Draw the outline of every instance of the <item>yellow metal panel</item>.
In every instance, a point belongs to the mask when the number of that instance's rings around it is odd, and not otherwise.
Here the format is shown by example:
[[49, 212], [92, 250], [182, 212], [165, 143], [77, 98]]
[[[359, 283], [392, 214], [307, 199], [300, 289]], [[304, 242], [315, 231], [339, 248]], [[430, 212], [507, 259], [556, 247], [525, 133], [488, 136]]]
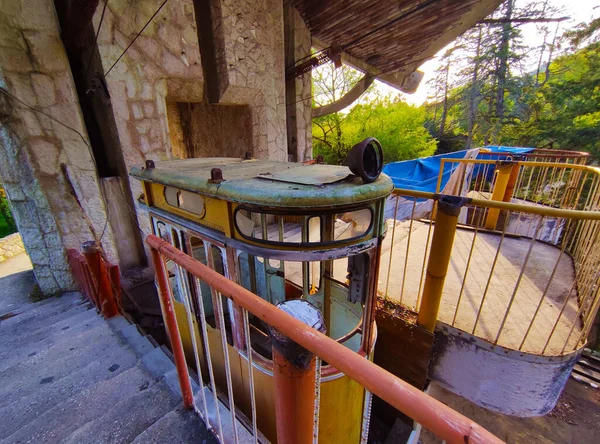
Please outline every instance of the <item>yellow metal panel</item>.
[[231, 238], [231, 233], [229, 217], [228, 202], [208, 196], [202, 196], [205, 203], [205, 213], [201, 216], [168, 204], [165, 199], [164, 192], [166, 186], [156, 183], [145, 183], [151, 194], [149, 200], [150, 204], [155, 207], [177, 215], [222, 232], [227, 236]]

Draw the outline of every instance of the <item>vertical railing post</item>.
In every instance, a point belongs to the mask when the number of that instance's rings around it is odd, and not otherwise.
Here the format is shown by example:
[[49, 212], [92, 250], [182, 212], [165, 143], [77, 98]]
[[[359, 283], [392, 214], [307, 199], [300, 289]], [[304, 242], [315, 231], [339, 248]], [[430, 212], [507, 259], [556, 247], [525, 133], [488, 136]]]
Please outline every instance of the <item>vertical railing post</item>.
[[[503, 201], [505, 196], [513, 168], [514, 161], [503, 161], [498, 164], [498, 173], [492, 195], [491, 200], [498, 201]], [[487, 215], [485, 226], [488, 229], [495, 230], [500, 212], [500, 209], [490, 208]]]
[[164, 262], [160, 254], [156, 249], [152, 248], [152, 257], [156, 275], [156, 279], [159, 289], [159, 294], [163, 305], [165, 321], [168, 335], [170, 339], [173, 354], [185, 408], [190, 409], [193, 407], [193, 393], [188, 370], [176, 317], [175, 310], [170, 291], [169, 286], [168, 278]]
[[95, 241], [89, 241], [83, 243], [81, 247], [84, 256], [93, 279], [96, 283], [98, 300], [100, 310], [103, 316], [108, 319], [118, 315], [119, 311], [113, 288], [111, 284], [111, 280], [104, 261], [101, 256], [99, 247]]
[[445, 278], [447, 273], [459, 215], [462, 207], [465, 202], [465, 198], [454, 196], [442, 196], [438, 202], [438, 208], [427, 268], [421, 303], [418, 315], [418, 324], [430, 331], [434, 330], [437, 321]]
[[516, 161], [512, 163], [511, 170], [503, 198], [503, 202], [510, 202], [513, 196], [515, 187], [519, 176], [520, 164]]
[[[316, 357], [311, 353], [274, 329], [269, 328], [272, 345], [275, 388], [276, 426], [278, 442], [293, 444], [306, 444], [314, 442], [315, 433], [314, 426], [316, 367]], [[321, 332], [325, 332], [325, 321], [319, 310], [307, 301], [302, 299], [294, 299], [281, 302], [277, 306], [282, 310]]]

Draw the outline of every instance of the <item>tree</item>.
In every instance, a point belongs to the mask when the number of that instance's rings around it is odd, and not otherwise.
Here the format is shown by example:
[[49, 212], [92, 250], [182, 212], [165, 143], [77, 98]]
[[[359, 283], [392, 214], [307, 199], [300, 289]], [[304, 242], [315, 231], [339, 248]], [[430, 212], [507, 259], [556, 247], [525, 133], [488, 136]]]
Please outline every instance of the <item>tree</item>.
[[[385, 163], [433, 155], [437, 146], [436, 142], [423, 125], [425, 121], [425, 110], [407, 104], [400, 100], [380, 99], [369, 103], [356, 105], [345, 115], [336, 129], [339, 133], [333, 132], [324, 117], [313, 121], [314, 152], [324, 156], [326, 163], [344, 164], [348, 152], [352, 146], [367, 137], [375, 137], [382, 143]], [[335, 144], [329, 135], [333, 133]]]

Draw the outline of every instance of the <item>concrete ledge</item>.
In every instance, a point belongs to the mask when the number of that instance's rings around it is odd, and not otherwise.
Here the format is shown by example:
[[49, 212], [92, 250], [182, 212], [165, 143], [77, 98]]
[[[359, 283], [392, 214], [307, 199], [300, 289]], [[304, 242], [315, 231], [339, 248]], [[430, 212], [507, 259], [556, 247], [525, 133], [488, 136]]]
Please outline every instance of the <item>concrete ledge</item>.
[[25, 248], [20, 233], [15, 233], [0, 239], [0, 262], [2, 262], [25, 251]]
[[433, 356], [429, 370], [430, 378], [452, 392], [463, 397], [480, 406], [504, 414], [525, 417], [545, 415], [553, 409], [582, 350], [578, 350], [570, 354], [558, 357], [550, 357], [520, 352], [492, 344], [479, 338], [439, 322], [436, 330]]

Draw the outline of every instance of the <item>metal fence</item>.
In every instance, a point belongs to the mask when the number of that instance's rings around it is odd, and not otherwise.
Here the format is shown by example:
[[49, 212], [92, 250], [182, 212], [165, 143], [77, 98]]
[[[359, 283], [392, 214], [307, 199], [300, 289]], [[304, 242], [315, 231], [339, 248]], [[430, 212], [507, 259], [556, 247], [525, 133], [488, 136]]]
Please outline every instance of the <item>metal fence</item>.
[[[384, 248], [379, 289], [386, 297], [394, 299], [423, 316], [423, 297], [431, 298], [431, 285], [435, 284], [436, 319], [497, 344], [513, 349], [544, 355], [561, 355], [577, 349], [584, 344], [598, 311], [600, 278], [600, 169], [580, 164], [578, 158], [571, 162], [546, 162], [443, 159], [441, 165], [437, 189], [454, 198], [452, 211], [445, 204], [445, 213], [455, 211], [455, 215], [440, 214], [442, 194], [396, 189], [388, 204], [388, 236]], [[444, 185], [443, 177], [449, 178]]]
[[[179, 375], [181, 388], [186, 407], [195, 409], [222, 442], [260, 442], [264, 440], [255, 420], [262, 406], [257, 400], [261, 394], [255, 391], [253, 369], [261, 365], [253, 361], [254, 353], [249, 343], [235, 350], [247, 363], [245, 369], [249, 383], [246, 387], [236, 387], [232, 384], [230, 358], [232, 350], [224, 334], [220, 344], [209, 343], [206, 323], [202, 314], [195, 316], [191, 309], [192, 299], [188, 288], [182, 291], [190, 332], [198, 324], [199, 336], [192, 334], [195, 367], [199, 375], [191, 381], [174, 310], [173, 293], [165, 260], [175, 264], [177, 273], [187, 273], [192, 277], [198, 297], [197, 307], [202, 311], [204, 297], [213, 298], [216, 307], [222, 307], [222, 302], [226, 301], [239, 310], [246, 334], [246, 342], [249, 337], [249, 315], [256, 316], [276, 331], [315, 355], [314, 372], [308, 388], [298, 389], [296, 384], [286, 386], [278, 381], [286, 371], [281, 369], [294, 364], [288, 361], [286, 366], [273, 365], [275, 383], [277, 438], [278, 442], [318, 442], [319, 395], [321, 387], [321, 359], [340, 371], [366, 389], [367, 393], [376, 395], [443, 439], [448, 442], [500, 442], [497, 438], [475, 423], [379, 367], [370, 361], [237, 284], [177, 249], [169, 243], [151, 234], [146, 240], [151, 248], [166, 322]], [[251, 416], [244, 416], [236, 406], [234, 391], [243, 390], [251, 405]], [[222, 354], [225, 358], [224, 374], [217, 374], [212, 357]], [[219, 376], [227, 379], [227, 390], [224, 397], [219, 392], [216, 380]], [[363, 427], [361, 442], [367, 442], [368, 428]], [[220, 329], [224, 332], [223, 315], [219, 308]], [[203, 294], [202, 286], [210, 287], [210, 295]], [[311, 407], [294, 410], [294, 405], [302, 405]], [[368, 425], [369, 409], [362, 421]], [[299, 428], [293, 424], [306, 424], [308, 428]], [[290, 390], [295, 390], [295, 396], [290, 396]]]

